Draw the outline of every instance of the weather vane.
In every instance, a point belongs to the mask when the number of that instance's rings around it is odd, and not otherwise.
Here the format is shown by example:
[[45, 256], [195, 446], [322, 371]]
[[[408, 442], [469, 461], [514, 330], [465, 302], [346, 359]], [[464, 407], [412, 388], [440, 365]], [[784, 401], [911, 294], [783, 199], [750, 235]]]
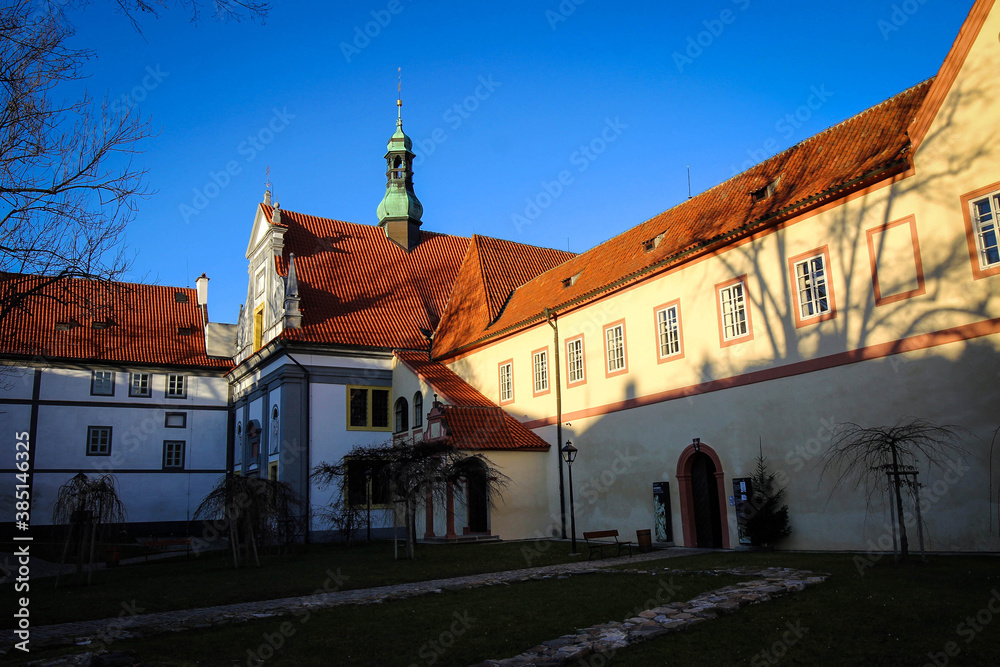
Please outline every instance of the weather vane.
[[401, 97], [401, 66], [398, 69], [399, 82], [398, 80], [398, 92], [397, 103], [398, 119], [401, 123], [401, 108], [402, 104]]

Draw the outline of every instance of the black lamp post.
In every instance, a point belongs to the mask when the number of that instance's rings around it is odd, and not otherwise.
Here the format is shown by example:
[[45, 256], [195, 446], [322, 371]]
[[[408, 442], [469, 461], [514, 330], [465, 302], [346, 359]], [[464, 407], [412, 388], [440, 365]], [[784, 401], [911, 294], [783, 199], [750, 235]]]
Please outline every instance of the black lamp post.
[[571, 523], [571, 552], [569, 555], [573, 556], [578, 555], [576, 543], [575, 520], [575, 506], [573, 490], [572, 465], [576, 458], [578, 451], [576, 447], [572, 445], [571, 441], [567, 440], [565, 445], [561, 450], [563, 458], [568, 465], [568, 472], [570, 495]]
[[366, 518], [367, 522], [367, 542], [371, 543], [371, 509], [372, 487], [372, 469], [370, 466], [366, 469], [367, 485], [367, 514]]

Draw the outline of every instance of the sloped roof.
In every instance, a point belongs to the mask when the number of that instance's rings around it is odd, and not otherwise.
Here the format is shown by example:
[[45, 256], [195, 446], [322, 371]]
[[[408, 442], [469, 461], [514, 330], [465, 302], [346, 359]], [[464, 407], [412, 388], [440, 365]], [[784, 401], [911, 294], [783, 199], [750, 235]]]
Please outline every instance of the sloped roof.
[[[409, 253], [388, 239], [380, 227], [346, 222], [281, 210], [281, 224], [288, 229], [284, 236], [284, 252], [279, 267], [280, 274], [286, 272], [289, 253], [295, 253], [302, 322], [301, 328], [283, 330], [283, 338], [299, 341], [384, 348], [425, 346], [426, 341], [419, 329], [432, 331], [438, 323], [469, 242], [469, 238], [421, 232], [421, 243]], [[271, 220], [273, 208], [261, 203], [266, 220]]]
[[[433, 351], [439, 359], [541, 320], [543, 310], [581, 304], [716, 247], [778, 221], [830, 201], [856, 189], [907, 169], [910, 144], [906, 131], [916, 115], [934, 79], [928, 80], [815, 136], [559, 265], [517, 288], [498, 319], [485, 327], [472, 328], [463, 320], [445, 323], [456, 330], [439, 332]], [[773, 184], [774, 194], [756, 201], [750, 194]]]
[[442, 320], [434, 344], [436, 349], [449, 349], [458, 342], [483, 332], [501, 312], [513, 290], [546, 271], [562, 264], [577, 255], [568, 252], [525, 245], [476, 235], [472, 240], [458, 276], [452, 296]]
[[[498, 312], [513, 288], [573, 255], [480, 236], [471, 238], [421, 231], [421, 242], [408, 253], [388, 238], [380, 227], [317, 217], [281, 209], [281, 226], [286, 228], [283, 254], [278, 263], [278, 273], [286, 273], [289, 253], [294, 253], [303, 320], [299, 329], [284, 329], [282, 336], [293, 341], [386, 348], [422, 348], [428, 344], [420, 330], [436, 330], [452, 294], [457, 293], [484, 309], [485, 322]], [[266, 220], [272, 219], [273, 207], [260, 205]], [[478, 273], [478, 283], [464, 277], [471, 273]]]
[[0, 323], [0, 355], [10, 358], [163, 365], [227, 370], [232, 367], [232, 360], [209, 358], [206, 353], [202, 321], [195, 289], [124, 283], [106, 283], [76, 278], [53, 279], [40, 276], [1, 273], [0, 288], [5, 296], [15, 293], [27, 296]]
[[473, 449], [547, 451], [550, 445], [440, 362], [430, 361], [426, 352], [410, 350], [395, 350], [395, 356], [413, 372], [429, 384], [443, 403], [444, 419], [450, 433], [450, 442], [459, 449]]
[[499, 450], [546, 451], [550, 448], [547, 443], [499, 407], [446, 405], [442, 406], [443, 420], [449, 435], [448, 442], [457, 449], [468, 450]]

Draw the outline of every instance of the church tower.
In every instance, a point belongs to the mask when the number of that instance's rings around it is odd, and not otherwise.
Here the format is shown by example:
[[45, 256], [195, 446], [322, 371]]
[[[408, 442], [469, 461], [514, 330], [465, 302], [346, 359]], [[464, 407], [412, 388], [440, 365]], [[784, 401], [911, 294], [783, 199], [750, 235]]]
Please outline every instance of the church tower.
[[387, 181], [386, 192], [377, 209], [378, 225], [383, 228], [387, 237], [409, 252], [420, 242], [420, 228], [423, 208], [413, 189], [412, 171], [414, 154], [412, 150], [412, 140], [402, 131], [401, 108], [401, 96], [397, 101], [398, 116], [396, 130], [388, 142], [385, 158], [387, 162]]

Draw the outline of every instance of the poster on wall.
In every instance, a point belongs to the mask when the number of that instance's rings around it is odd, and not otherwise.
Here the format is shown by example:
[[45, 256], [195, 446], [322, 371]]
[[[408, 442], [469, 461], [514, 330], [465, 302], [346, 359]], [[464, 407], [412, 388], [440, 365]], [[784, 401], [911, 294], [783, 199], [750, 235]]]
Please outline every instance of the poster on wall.
[[670, 509], [669, 482], [664, 481], [653, 483], [655, 540], [658, 542], [673, 542], [672, 525]]

